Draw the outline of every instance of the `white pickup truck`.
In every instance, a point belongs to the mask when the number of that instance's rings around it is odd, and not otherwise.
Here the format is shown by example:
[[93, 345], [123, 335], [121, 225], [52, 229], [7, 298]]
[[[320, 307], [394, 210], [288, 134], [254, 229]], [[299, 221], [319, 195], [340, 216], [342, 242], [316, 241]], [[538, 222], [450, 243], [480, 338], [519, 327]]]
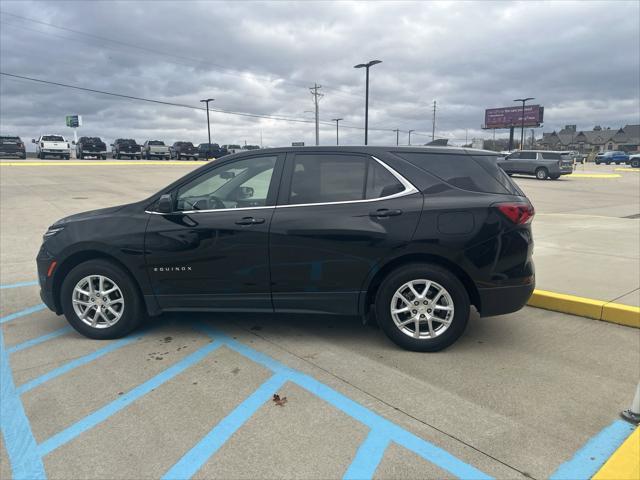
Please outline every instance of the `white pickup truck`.
[[70, 144], [60, 135], [46, 134], [48, 135], [43, 135], [37, 140], [32, 138], [32, 143], [36, 144], [36, 157], [43, 160], [47, 155], [63, 158], [68, 160], [70, 157]]

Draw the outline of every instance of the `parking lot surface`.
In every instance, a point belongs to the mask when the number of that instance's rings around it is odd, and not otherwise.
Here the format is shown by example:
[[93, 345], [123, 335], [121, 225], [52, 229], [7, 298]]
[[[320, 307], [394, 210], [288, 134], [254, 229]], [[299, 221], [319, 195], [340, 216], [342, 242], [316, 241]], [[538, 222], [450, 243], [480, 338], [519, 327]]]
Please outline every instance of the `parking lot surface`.
[[[528, 307], [511, 315], [480, 319], [474, 314], [462, 339], [445, 351], [432, 355], [401, 351], [373, 326], [363, 327], [359, 318], [292, 315], [173, 314], [154, 319], [126, 339], [101, 342], [89, 340], [69, 329], [65, 320], [40, 307], [34, 260], [45, 228], [58, 218], [81, 211], [138, 200], [201, 164], [196, 162], [161, 165], [123, 165], [55, 166], [1, 166], [0, 301], [3, 434], [0, 449], [1, 478], [314, 478], [548, 478], [558, 471], [571, 473], [571, 459], [595, 435], [615, 423], [618, 412], [628, 407], [640, 375], [640, 330]], [[514, 177], [537, 208], [534, 230], [538, 286], [545, 289], [638, 305], [638, 241], [640, 226], [640, 173], [593, 166], [556, 182]], [[287, 400], [274, 403], [274, 393]]]

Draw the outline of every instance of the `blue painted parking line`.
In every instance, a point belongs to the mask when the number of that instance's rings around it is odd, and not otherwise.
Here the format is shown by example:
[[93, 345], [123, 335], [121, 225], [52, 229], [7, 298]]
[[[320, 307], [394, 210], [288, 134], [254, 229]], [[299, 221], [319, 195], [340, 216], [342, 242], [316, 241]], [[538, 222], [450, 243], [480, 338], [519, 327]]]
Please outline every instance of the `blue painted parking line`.
[[67, 373], [72, 370], [84, 365], [118, 349], [130, 344], [142, 338], [142, 335], [138, 335], [121, 339], [113, 342], [106, 346], [91, 353], [71, 361], [34, 379], [27, 382], [21, 385], [17, 388], [18, 393], [21, 395], [48, 381]]
[[7, 354], [12, 354], [17, 352], [34, 346], [45, 342], [52, 339], [63, 335], [73, 330], [71, 326], [66, 326], [47, 334], [43, 335], [39, 337], [26, 341], [14, 346], [7, 349]]
[[364, 442], [360, 446], [350, 465], [344, 475], [342, 480], [360, 480], [373, 478], [374, 473], [382, 459], [385, 452], [389, 444], [389, 439], [385, 434], [372, 430], [368, 435]]
[[179, 374], [194, 364], [204, 359], [207, 355], [223, 345], [223, 341], [215, 340], [192, 353], [165, 370], [119, 397], [113, 401], [41, 443], [38, 447], [38, 451], [41, 456], [46, 455], [75, 438], [82, 433], [96, 426], [135, 401]]
[[[426, 460], [459, 478], [487, 480], [493, 478], [472, 466], [467, 464], [444, 450], [402, 428], [311, 377], [288, 367], [270, 357], [232, 339], [223, 333], [207, 325], [199, 327], [207, 334], [220, 340], [228, 347], [257, 363], [267, 368], [304, 388], [354, 419], [368, 426], [377, 435], [372, 441], [379, 442], [378, 446], [382, 444], [384, 438], [388, 442], [392, 441], [412, 451]], [[368, 470], [374, 473], [378, 464], [373, 461]]]
[[611, 424], [589, 440], [570, 460], [564, 463], [551, 475], [550, 480], [588, 480], [598, 471], [607, 460], [627, 438], [633, 432], [635, 427], [631, 424], [622, 420], [616, 420]]
[[38, 281], [28, 281], [24, 282], [20, 282], [12, 284], [10, 284], [0, 285], [0, 290], [17, 288], [22, 287], [30, 286], [34, 286], [38, 285]]
[[47, 307], [43, 304], [39, 304], [14, 313], [0, 318], [0, 325], [5, 323], [16, 319], [42, 310]]
[[286, 375], [275, 374], [265, 382], [206, 435], [173, 466], [163, 476], [163, 480], [170, 480], [191, 478], [206, 462], [212, 455], [216, 453], [237, 430], [266, 402], [272, 397], [273, 393], [279, 389], [287, 380]]
[[46, 475], [41, 457], [38, 453], [35, 439], [31, 430], [30, 423], [25, 413], [22, 402], [16, 390], [9, 362], [9, 357], [4, 345], [3, 332], [0, 328], [0, 428], [2, 432], [5, 448], [9, 457], [13, 479], [18, 480], [34, 480], [45, 479]]

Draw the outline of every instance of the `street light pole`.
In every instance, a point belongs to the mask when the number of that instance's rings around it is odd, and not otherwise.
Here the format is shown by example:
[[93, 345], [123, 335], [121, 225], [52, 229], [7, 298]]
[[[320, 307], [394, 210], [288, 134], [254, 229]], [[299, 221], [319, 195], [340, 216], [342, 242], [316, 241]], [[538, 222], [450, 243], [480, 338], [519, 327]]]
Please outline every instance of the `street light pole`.
[[339, 145], [339, 121], [343, 120], [343, 118], [335, 118], [331, 120], [336, 122], [336, 145]]
[[535, 99], [534, 97], [526, 97], [528, 98], [516, 99], [512, 100], [515, 102], [522, 102], [522, 106], [521, 127], [521, 137], [520, 150], [523, 150], [524, 134], [525, 112], [525, 104], [527, 101]]
[[411, 143], [411, 133], [415, 131], [416, 130], [409, 130], [408, 133], [408, 144], [410, 147]]
[[400, 130], [398, 129], [393, 130], [396, 132], [396, 144], [398, 147], [399, 143], [399, 132]]
[[208, 144], [210, 149], [211, 141], [210, 121], [209, 112], [209, 102], [213, 102], [214, 101], [215, 100], [213, 98], [205, 99], [199, 101], [206, 104], [207, 118], [208, 139]]
[[359, 64], [354, 66], [354, 68], [366, 68], [366, 83], [365, 106], [365, 145], [369, 144], [368, 143], [368, 113], [369, 91], [369, 68], [374, 65], [381, 63], [383, 63], [379, 60], [373, 60], [366, 63]]

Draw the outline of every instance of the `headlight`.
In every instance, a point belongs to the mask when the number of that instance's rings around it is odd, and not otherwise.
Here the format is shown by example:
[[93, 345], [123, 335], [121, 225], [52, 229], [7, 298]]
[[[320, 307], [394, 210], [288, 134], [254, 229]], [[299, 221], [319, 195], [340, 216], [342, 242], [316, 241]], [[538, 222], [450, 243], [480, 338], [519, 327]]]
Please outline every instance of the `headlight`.
[[45, 240], [55, 235], [64, 229], [64, 226], [57, 226], [53, 227], [53, 226], [48, 228], [48, 229], [43, 236], [43, 240]]

